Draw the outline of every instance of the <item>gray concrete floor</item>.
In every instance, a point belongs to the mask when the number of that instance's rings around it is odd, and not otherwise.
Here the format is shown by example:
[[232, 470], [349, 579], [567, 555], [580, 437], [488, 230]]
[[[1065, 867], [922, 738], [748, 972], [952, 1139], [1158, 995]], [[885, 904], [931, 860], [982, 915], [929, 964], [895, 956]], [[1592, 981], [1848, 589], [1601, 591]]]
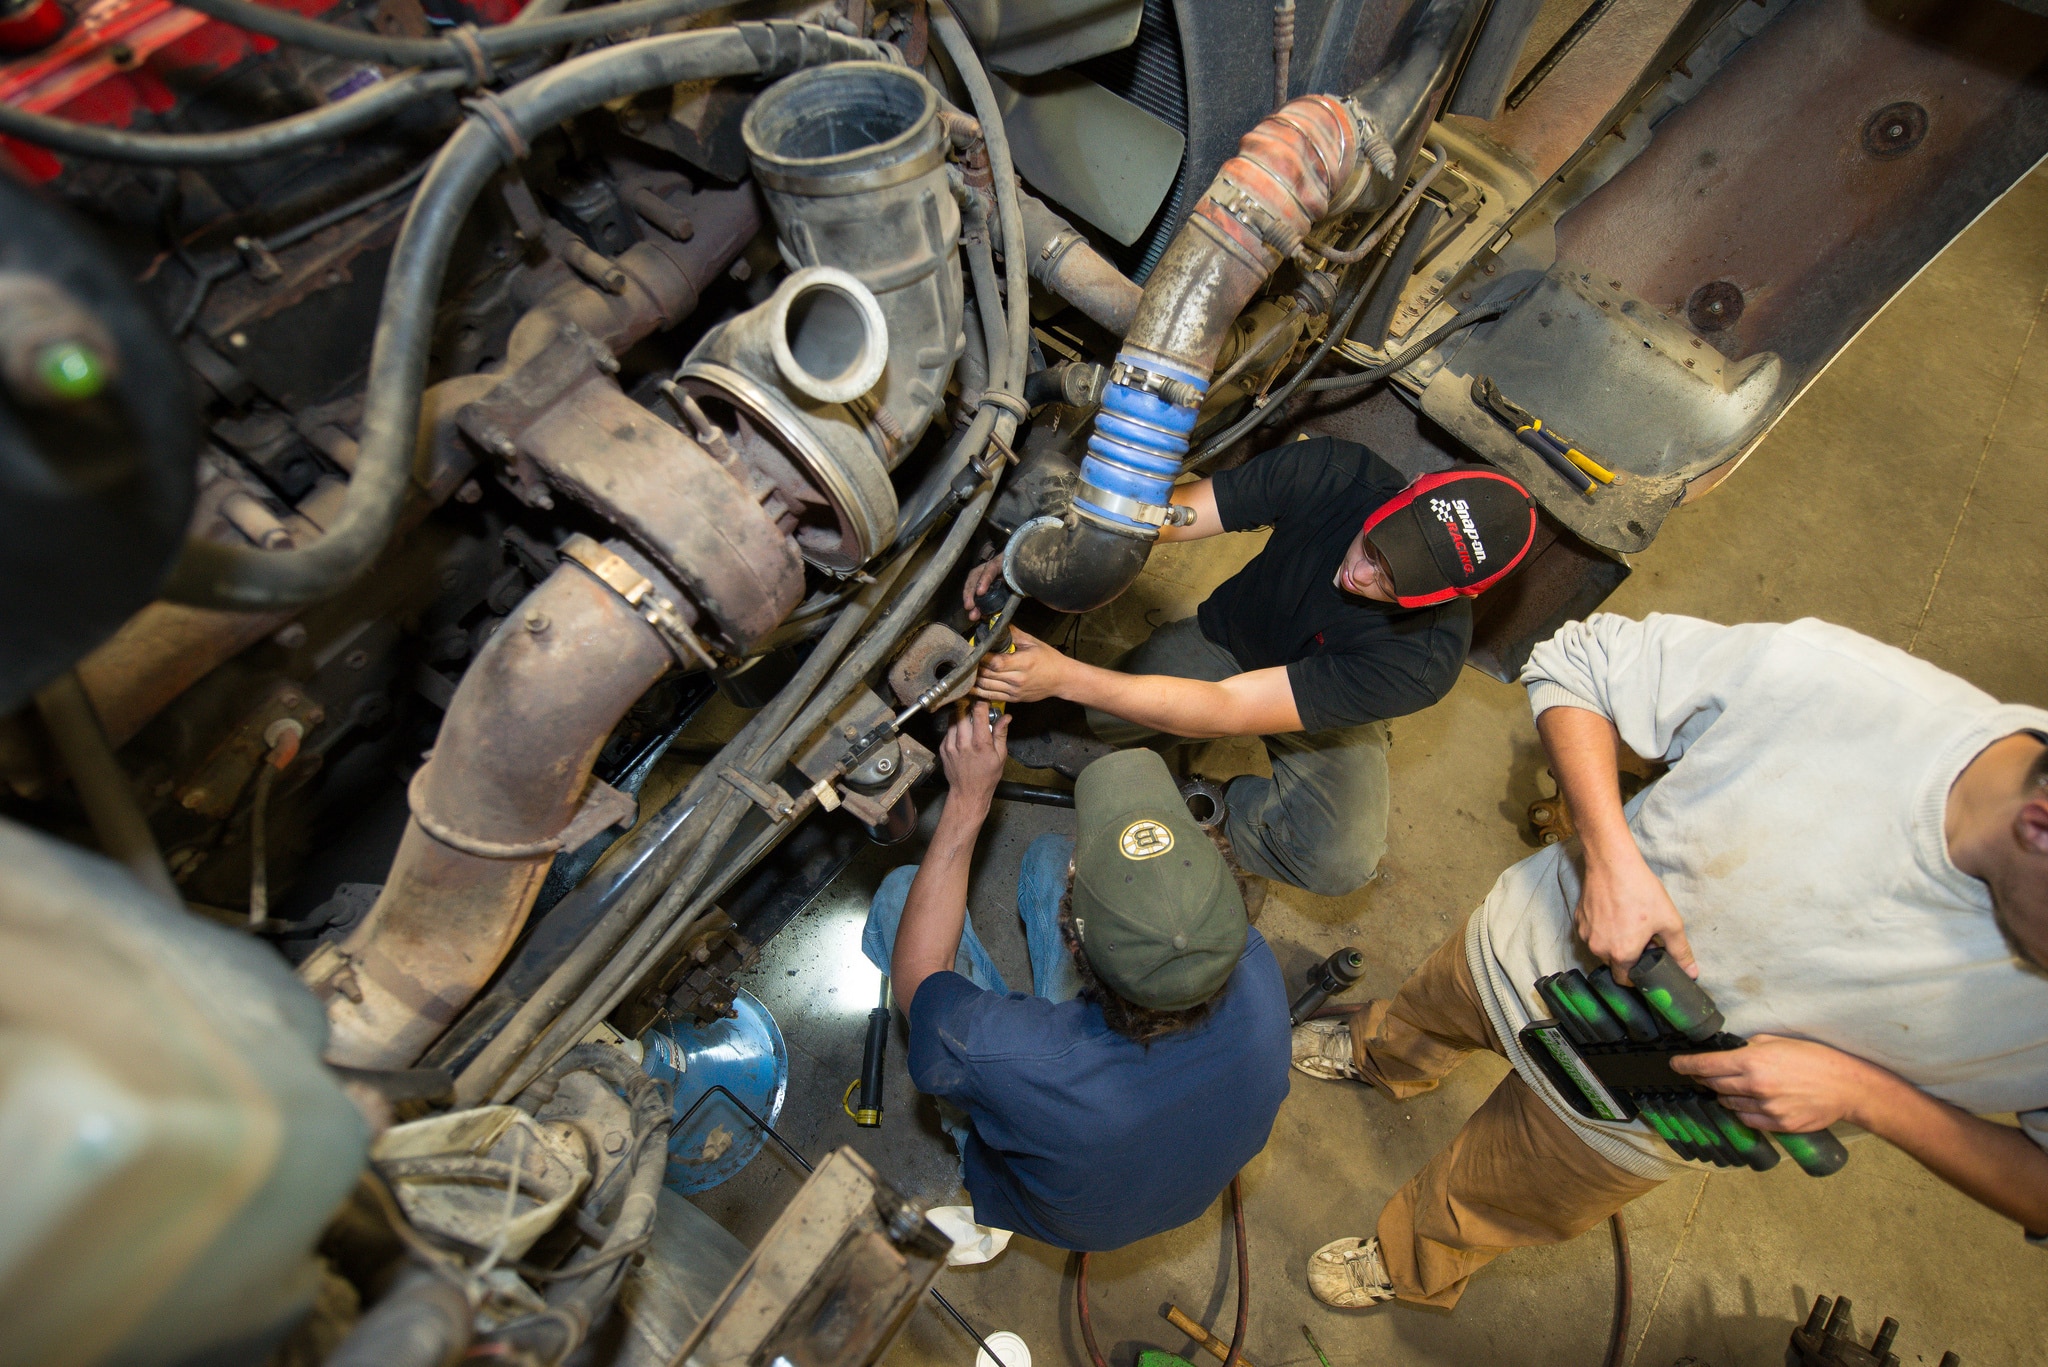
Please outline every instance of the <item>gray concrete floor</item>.
[[[1673, 516], [1608, 609], [1689, 613], [1725, 622], [1821, 616], [1913, 651], [2007, 699], [2048, 705], [2048, 542], [2038, 530], [2048, 499], [2048, 175], [2035, 173], [1950, 248], [1837, 361], [1722, 488]], [[1687, 1355], [1713, 1367], [1781, 1363], [1788, 1333], [1815, 1293], [1850, 1295], [1864, 1342], [1887, 1313], [1905, 1324], [1895, 1349], [1904, 1362], [1932, 1364], [1951, 1347], [1972, 1367], [2047, 1361], [2048, 1253], [2025, 1246], [2016, 1228], [1942, 1185], [1886, 1144], [1863, 1137], [1843, 1173], [1819, 1183], [1795, 1168], [1677, 1179], [1629, 1207], [1635, 1303], [1628, 1362], [1663, 1367]], [[1397, 1306], [1333, 1313], [1310, 1299], [1301, 1274], [1304, 1255], [1330, 1238], [1368, 1232], [1383, 1200], [1449, 1138], [1506, 1069], [1481, 1057], [1432, 1094], [1395, 1106], [1363, 1088], [1296, 1078], [1267, 1148], [1245, 1172], [1255, 1292], [1245, 1356], [1258, 1367], [1313, 1363], [1299, 1327], [1310, 1324], [1336, 1367], [1376, 1364], [1595, 1364], [1605, 1350], [1615, 1265], [1604, 1228], [1563, 1246], [1510, 1253], [1477, 1279], [1455, 1314]], [[1364, 948], [1371, 968], [1356, 995], [1385, 994], [1478, 903], [1500, 869], [1530, 852], [1524, 809], [1538, 793], [1541, 755], [1521, 691], [1468, 670], [1443, 704], [1395, 724], [1393, 826], [1384, 876], [1358, 895], [1330, 900], [1277, 888], [1260, 923], [1290, 978], [1343, 943]], [[878, 850], [862, 857], [772, 949], [747, 982], [778, 1016], [792, 1049], [788, 1135], [812, 1154], [850, 1143], [907, 1191], [931, 1204], [959, 1201], [953, 1153], [904, 1075], [901, 1028], [892, 1051], [886, 1127], [861, 1132], [839, 1111], [878, 978], [858, 955], [859, 918], [881, 874], [915, 854]], [[1094, 1319], [1114, 1367], [1146, 1345], [1198, 1356], [1159, 1316], [1169, 1300], [1227, 1335], [1235, 1305], [1224, 1202], [1194, 1224], [1094, 1261]], [[1039, 1365], [1083, 1363], [1063, 1254], [1020, 1238], [992, 1265], [946, 1273], [939, 1286], [984, 1329], [1021, 1333]], [[1081, 654], [1105, 660], [1159, 622], [1185, 615], [1255, 547], [1246, 537], [1162, 550], [1139, 587], [1083, 624]], [[1069, 812], [1005, 806], [986, 837], [971, 902], [976, 925], [1014, 984], [1028, 980], [1012, 898], [1018, 856], [1038, 831], [1071, 828]], [[798, 1180], [771, 1152], [699, 1203], [750, 1244], [763, 1231]], [[891, 1367], [970, 1363], [970, 1342], [938, 1313], [920, 1312], [888, 1358]], [[1197, 756], [1199, 771], [1227, 775], [1264, 764], [1256, 744], [1224, 741]]]

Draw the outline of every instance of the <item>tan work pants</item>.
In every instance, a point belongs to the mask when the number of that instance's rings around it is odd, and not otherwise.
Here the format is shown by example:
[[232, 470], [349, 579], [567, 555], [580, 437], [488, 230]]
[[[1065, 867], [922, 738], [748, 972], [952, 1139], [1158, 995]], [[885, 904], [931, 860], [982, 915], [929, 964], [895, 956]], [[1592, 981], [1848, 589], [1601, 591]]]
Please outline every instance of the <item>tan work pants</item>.
[[[1445, 1148], [1393, 1196], [1379, 1216], [1376, 1230], [1395, 1292], [1404, 1300], [1446, 1308], [1456, 1305], [1471, 1275], [1509, 1248], [1562, 1242], [1584, 1232], [1660, 1183], [1629, 1172], [1592, 1150], [1516, 1073], [1509, 1073]], [[1466, 959], [1463, 928], [1433, 952], [1390, 1000], [1374, 1001], [1351, 1019], [1354, 1058], [1365, 1079], [1396, 1100], [1431, 1090], [1470, 1053], [1480, 1049], [1504, 1053], [1480, 999]]]

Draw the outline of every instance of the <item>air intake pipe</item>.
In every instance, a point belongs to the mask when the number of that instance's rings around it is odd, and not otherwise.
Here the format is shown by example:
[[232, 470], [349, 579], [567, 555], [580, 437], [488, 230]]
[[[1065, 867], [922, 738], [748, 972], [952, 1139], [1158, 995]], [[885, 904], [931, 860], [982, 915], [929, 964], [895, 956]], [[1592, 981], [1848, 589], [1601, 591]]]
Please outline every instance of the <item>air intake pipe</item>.
[[1011, 587], [1069, 613], [1089, 610], [1115, 598], [1138, 576], [1160, 531], [1177, 517], [1169, 499], [1220, 351], [1234, 321], [1318, 221], [1359, 204], [1381, 208], [1392, 200], [1470, 35], [1484, 6], [1483, 0], [1429, 0], [1401, 57], [1345, 100], [1317, 93], [1293, 100], [1255, 126], [1218, 173], [1153, 272], [1112, 371], [1069, 509], [1042, 514], [1020, 526], [1004, 552], [1004, 573]]
[[743, 453], [767, 443], [815, 478], [846, 483], [837, 502], [856, 513], [840, 535], [798, 533], [807, 560], [837, 572], [855, 568], [894, 539], [898, 509], [889, 473], [917, 443], [935, 415], [964, 344], [960, 210], [946, 182], [946, 140], [937, 93], [919, 74], [888, 62], [866, 61], [817, 66], [779, 82], [756, 99], [741, 126], [757, 182], [775, 221], [780, 252], [794, 273], [771, 300], [713, 329], [691, 353], [678, 377]]

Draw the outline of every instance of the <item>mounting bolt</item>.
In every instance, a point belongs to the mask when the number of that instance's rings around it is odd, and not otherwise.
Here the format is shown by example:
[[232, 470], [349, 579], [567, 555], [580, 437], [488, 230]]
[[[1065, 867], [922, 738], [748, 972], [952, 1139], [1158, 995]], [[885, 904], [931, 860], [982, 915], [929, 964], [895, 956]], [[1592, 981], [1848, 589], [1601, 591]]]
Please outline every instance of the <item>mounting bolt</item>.
[[344, 658], [343, 662], [346, 668], [355, 671], [359, 671], [367, 667], [371, 659], [367, 650], [357, 649], [348, 653]]
[[459, 486], [454, 493], [454, 498], [458, 503], [467, 504], [475, 504], [481, 500], [483, 492], [479, 483], [474, 479], [469, 479]]
[[180, 805], [188, 810], [197, 810], [204, 806], [208, 800], [210, 795], [207, 789], [200, 787], [193, 787], [185, 791], [180, 797]]
[[230, 345], [238, 349], [246, 348], [248, 344], [247, 335], [239, 330], [230, 334], [228, 340]]
[[277, 645], [288, 650], [296, 650], [305, 644], [308, 638], [307, 628], [301, 623], [294, 622], [286, 625], [277, 631], [272, 638]]
[[546, 632], [551, 625], [550, 620], [544, 612], [536, 610], [527, 613], [524, 619], [524, 625], [527, 631], [534, 634], [540, 634]]

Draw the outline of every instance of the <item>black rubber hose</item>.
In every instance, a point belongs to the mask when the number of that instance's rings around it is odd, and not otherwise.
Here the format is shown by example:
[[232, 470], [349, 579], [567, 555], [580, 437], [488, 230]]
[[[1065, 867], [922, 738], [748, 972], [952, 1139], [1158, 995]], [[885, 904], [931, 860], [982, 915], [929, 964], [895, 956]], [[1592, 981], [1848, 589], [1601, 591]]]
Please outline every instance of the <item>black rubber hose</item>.
[[1609, 1217], [1614, 1252], [1616, 1275], [1615, 1300], [1604, 1367], [1621, 1367], [1625, 1360], [1632, 1310], [1632, 1268], [1626, 1227], [1622, 1213], [1618, 1211]]
[[415, 1266], [404, 1272], [390, 1291], [364, 1314], [347, 1337], [326, 1360], [327, 1367], [447, 1367], [460, 1359], [471, 1338], [472, 1312], [463, 1288], [443, 1272]]
[[[331, 55], [401, 67], [451, 67], [467, 71], [472, 62], [460, 39], [449, 37], [418, 38], [386, 36], [332, 24], [246, 0], [178, 0], [178, 4], [220, 21], [295, 46]], [[721, 8], [729, 0], [628, 0], [523, 24], [511, 23], [478, 30], [473, 37], [482, 53], [493, 61]]]
[[130, 132], [75, 122], [0, 105], [0, 134], [71, 155], [128, 163], [171, 166], [233, 164], [286, 154], [369, 128], [424, 100], [461, 89], [469, 80], [461, 71], [414, 71], [385, 80], [334, 103], [268, 123], [227, 132], [198, 134]]
[[1514, 301], [1467, 310], [1455, 316], [1389, 359], [1366, 371], [1310, 382], [1301, 387], [1303, 392], [1326, 392], [1356, 389], [1379, 382], [1404, 369], [1458, 330], [1501, 316]]
[[[1240, 1176], [1233, 1176], [1229, 1188], [1232, 1197], [1235, 1252], [1239, 1275], [1234, 1333], [1223, 1367], [1241, 1367], [1241, 1352], [1248, 1326], [1250, 1279], [1248, 1240]], [[1094, 1367], [1109, 1367], [1095, 1337], [1087, 1291], [1089, 1253], [1077, 1251], [1072, 1255], [1071, 1263], [1075, 1274], [1076, 1306], [1085, 1348]]]
[[[509, 157], [493, 127], [473, 116], [443, 146], [415, 197], [389, 265], [371, 356], [359, 453], [342, 512], [321, 538], [301, 550], [269, 551], [190, 539], [161, 595], [168, 600], [205, 607], [260, 611], [301, 606], [339, 591], [366, 570], [394, 530], [410, 483], [434, 314], [454, 241], [476, 197]], [[749, 24], [645, 39], [594, 52], [543, 72], [497, 98], [498, 107], [524, 140], [610, 100], [684, 81], [748, 74], [773, 75], [823, 61], [874, 57], [876, 47], [807, 24]]]

